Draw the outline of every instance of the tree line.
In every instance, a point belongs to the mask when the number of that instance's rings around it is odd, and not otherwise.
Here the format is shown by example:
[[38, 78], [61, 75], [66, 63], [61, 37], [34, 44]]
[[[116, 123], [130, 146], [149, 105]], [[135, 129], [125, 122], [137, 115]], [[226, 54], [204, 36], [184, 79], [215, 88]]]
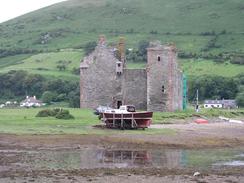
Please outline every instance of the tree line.
[[0, 58], [11, 56], [13, 56], [21, 54], [36, 54], [44, 51], [40, 50], [30, 49], [28, 49], [14, 48], [16, 49], [0, 49]]
[[13, 70], [6, 73], [0, 75], [0, 100], [17, 100], [21, 101], [27, 96], [36, 96], [41, 99], [46, 103], [59, 102], [64, 101], [69, 103], [70, 107], [79, 107], [79, 82], [62, 80], [63, 79], [48, 79], [38, 74], [31, 74], [25, 71], [17, 71]]
[[237, 104], [241, 107], [243, 107], [244, 105], [244, 74], [241, 74], [231, 78], [228, 78], [220, 76], [206, 76], [208, 75], [196, 77], [191, 78], [188, 82], [188, 97], [189, 101], [195, 101], [196, 99], [196, 92], [198, 89], [199, 93], [199, 100], [212, 99], [236, 99]]
[[[24, 71], [10, 71], [7, 73], [0, 75], [0, 100], [17, 100], [21, 101], [27, 96], [36, 96], [41, 99], [46, 103], [59, 102], [63, 101], [68, 102], [70, 107], [79, 107], [80, 93], [79, 82], [62, 80], [60, 79], [54, 79], [50, 80], [38, 74], [31, 74]], [[203, 76], [191, 78], [188, 82], [188, 97], [189, 101], [195, 101], [196, 97], [196, 90], [199, 90], [199, 100], [212, 99], [236, 99], [239, 106], [244, 106], [244, 73], [232, 78], [227, 78], [219, 76]]]

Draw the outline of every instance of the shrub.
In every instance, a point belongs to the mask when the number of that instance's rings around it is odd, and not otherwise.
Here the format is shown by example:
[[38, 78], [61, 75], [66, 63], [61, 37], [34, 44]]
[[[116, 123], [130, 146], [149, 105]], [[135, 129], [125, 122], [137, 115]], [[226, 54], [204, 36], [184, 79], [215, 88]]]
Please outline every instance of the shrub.
[[71, 72], [71, 73], [76, 75], [80, 75], [80, 68], [76, 68], [74, 67]]
[[60, 108], [56, 108], [54, 109], [53, 110], [53, 111], [55, 115], [53, 116], [55, 116], [62, 110], [64, 109]]
[[35, 116], [38, 117], [44, 117], [55, 116], [56, 114], [54, 110], [49, 109], [46, 109], [39, 111], [37, 115]]
[[127, 50], [126, 51], [126, 57], [128, 61], [133, 62], [146, 62], [147, 60], [147, 49], [149, 45], [149, 42], [145, 40], [143, 40], [138, 43], [138, 48], [136, 49], [131, 51]]
[[159, 33], [155, 30], [151, 30], [150, 33], [151, 34], [157, 34]]
[[84, 51], [86, 56], [93, 52], [94, 51], [96, 46], [97, 46], [97, 44], [94, 40], [93, 42], [89, 42], [84, 45]]
[[39, 111], [37, 115], [35, 116], [38, 117], [56, 117], [58, 119], [74, 119], [74, 116], [71, 115], [68, 110], [65, 110], [61, 108], [58, 108], [54, 109], [46, 109]]
[[65, 120], [70, 119], [74, 119], [74, 116], [71, 115], [68, 110], [65, 110], [61, 109], [57, 114], [55, 117], [58, 119], [67, 119]]

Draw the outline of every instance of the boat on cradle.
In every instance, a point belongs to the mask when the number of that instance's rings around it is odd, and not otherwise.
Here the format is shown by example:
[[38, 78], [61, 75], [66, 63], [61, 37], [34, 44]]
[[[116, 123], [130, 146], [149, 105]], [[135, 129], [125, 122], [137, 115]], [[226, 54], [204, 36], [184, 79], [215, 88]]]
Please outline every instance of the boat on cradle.
[[130, 129], [136, 129], [140, 128], [144, 130], [144, 129], [149, 127], [150, 126], [152, 122], [153, 112], [144, 111], [140, 112], [136, 112], [135, 107], [132, 105], [124, 105], [117, 109], [108, 110], [106, 111], [101, 113], [100, 116], [101, 119], [105, 124], [108, 128]]

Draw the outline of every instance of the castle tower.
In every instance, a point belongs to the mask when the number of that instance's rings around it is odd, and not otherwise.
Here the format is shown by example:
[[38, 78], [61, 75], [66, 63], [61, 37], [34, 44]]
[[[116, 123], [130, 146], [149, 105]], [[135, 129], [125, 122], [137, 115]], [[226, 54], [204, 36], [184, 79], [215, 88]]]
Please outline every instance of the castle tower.
[[182, 95], [180, 91], [179, 93], [179, 88], [181, 88], [181, 80], [177, 62], [177, 56], [176, 49], [174, 45], [162, 45], [158, 42], [150, 44], [149, 48], [147, 49], [148, 53], [147, 74], [147, 109], [150, 111], [170, 111], [181, 110], [183, 106], [179, 105], [179, 101], [182, 101]]

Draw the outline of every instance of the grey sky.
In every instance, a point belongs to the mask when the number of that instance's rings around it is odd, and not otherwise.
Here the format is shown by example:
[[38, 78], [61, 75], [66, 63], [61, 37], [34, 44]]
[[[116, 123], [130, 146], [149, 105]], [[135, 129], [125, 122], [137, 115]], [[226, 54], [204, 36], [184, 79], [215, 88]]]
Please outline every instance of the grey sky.
[[27, 13], [44, 7], [54, 4], [58, 2], [64, 1], [66, 0], [1, 0], [0, 3], [0, 23], [4, 22], [11, 19]]

